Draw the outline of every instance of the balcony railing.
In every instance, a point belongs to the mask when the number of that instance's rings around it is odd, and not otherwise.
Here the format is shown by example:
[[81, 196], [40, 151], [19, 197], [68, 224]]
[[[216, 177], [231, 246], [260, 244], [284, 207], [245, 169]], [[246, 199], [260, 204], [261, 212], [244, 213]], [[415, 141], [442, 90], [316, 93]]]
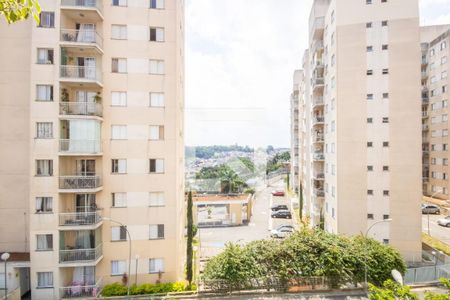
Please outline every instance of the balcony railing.
[[65, 29], [61, 29], [60, 32], [60, 41], [64, 42], [79, 43], [96, 44], [100, 47], [104, 46], [103, 45], [103, 40], [101, 36], [94, 30], [85, 30]]
[[97, 139], [98, 140], [84, 140], [64, 139], [60, 139], [59, 146], [59, 151], [65, 153], [83, 153], [92, 154], [101, 153], [101, 141]]
[[424, 118], [428, 117], [428, 112], [426, 111], [422, 111], [422, 117]]
[[316, 179], [321, 180], [325, 178], [325, 174], [323, 173], [317, 173], [313, 175], [313, 178]]
[[324, 117], [313, 117], [313, 125], [320, 124], [324, 123]]
[[313, 142], [324, 142], [324, 136], [321, 134], [317, 134], [319, 135], [313, 135]]
[[85, 9], [87, 8], [87, 9], [91, 8], [92, 9], [99, 9], [97, 10], [101, 11], [101, 1], [99, 0], [61, 0], [61, 6], [64, 6], [76, 8], [77, 7]]
[[97, 72], [97, 68], [94, 66], [83, 66], [67, 65], [63, 65], [61, 66], [60, 67], [60, 77], [63, 78], [83, 79], [90, 80], [95, 80], [100, 81], [101, 79], [100, 73]]
[[314, 195], [317, 197], [324, 197], [325, 193], [324, 194], [324, 189], [322, 188], [315, 188], [314, 191]]
[[99, 212], [79, 212], [77, 213], [60, 213], [59, 216], [59, 225], [62, 226], [79, 226], [94, 225], [100, 222], [101, 220], [101, 216]]
[[423, 124], [422, 126], [422, 130], [424, 131], [428, 131], [429, 130], [429, 126], [427, 124]]
[[80, 115], [93, 116], [97, 116], [101, 117], [103, 112], [102, 108], [103, 108], [101, 103], [85, 102], [61, 102], [60, 105], [60, 114], [63, 115]]
[[94, 189], [98, 188], [102, 186], [102, 181], [100, 176], [96, 175], [92, 176], [60, 176], [59, 179], [59, 188], [62, 189]]
[[325, 157], [323, 153], [314, 153], [313, 156], [313, 160], [320, 161], [325, 160]]
[[86, 282], [82, 283], [81, 282], [79, 283], [73, 282], [71, 286], [61, 287], [60, 290], [60, 298], [96, 298], [99, 294], [101, 290], [101, 281], [100, 279], [90, 284]]
[[324, 78], [319, 75], [315, 75], [313, 79], [312, 77], [312, 82], [313, 88], [314, 88], [324, 85]]
[[313, 100], [313, 108], [317, 106], [320, 106], [324, 104], [323, 97], [315, 97]]

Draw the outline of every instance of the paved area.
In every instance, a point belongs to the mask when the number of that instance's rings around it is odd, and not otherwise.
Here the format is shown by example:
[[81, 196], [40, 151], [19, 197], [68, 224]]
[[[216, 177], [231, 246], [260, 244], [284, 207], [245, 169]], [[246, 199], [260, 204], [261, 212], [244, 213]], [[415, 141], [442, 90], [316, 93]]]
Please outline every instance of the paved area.
[[450, 245], [450, 227], [444, 227], [437, 224], [437, 220], [446, 217], [443, 215], [422, 215], [422, 230], [424, 233], [428, 233], [428, 216], [430, 221], [429, 224], [430, 232], [431, 236], [441, 240], [441, 241]]
[[203, 228], [199, 229], [201, 253], [201, 258], [204, 259], [218, 254], [224, 247], [227, 242], [241, 243], [244, 244], [251, 241], [269, 238], [270, 234], [269, 228], [274, 227], [274, 228], [280, 224], [289, 224], [293, 220], [283, 219], [279, 219], [272, 221], [270, 217], [270, 207], [272, 202], [287, 204], [290, 202], [284, 197], [274, 197], [275, 200], [272, 199], [271, 191], [285, 187], [284, 186], [284, 181], [279, 181], [256, 193], [254, 206], [253, 207], [253, 215], [250, 222], [247, 226], [212, 228]]

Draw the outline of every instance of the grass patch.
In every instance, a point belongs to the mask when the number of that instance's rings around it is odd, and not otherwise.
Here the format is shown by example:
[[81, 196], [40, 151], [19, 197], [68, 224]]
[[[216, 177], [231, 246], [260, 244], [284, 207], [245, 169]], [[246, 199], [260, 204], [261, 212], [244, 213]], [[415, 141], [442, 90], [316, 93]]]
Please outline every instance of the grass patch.
[[433, 237], [432, 237], [425, 233], [422, 233], [422, 241], [426, 244], [438, 250], [442, 251], [448, 255], [450, 255], [450, 245], [447, 244]]

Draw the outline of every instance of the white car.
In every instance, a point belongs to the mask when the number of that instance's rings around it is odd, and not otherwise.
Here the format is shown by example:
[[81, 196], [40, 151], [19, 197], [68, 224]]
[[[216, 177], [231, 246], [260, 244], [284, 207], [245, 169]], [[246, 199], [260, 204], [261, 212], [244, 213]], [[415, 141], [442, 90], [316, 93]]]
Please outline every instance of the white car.
[[449, 227], [450, 227], [450, 216], [448, 216], [444, 218], [438, 220], [437, 223], [442, 226]]
[[290, 235], [290, 234], [294, 232], [294, 228], [288, 226], [286, 227], [279, 227], [281, 228], [271, 230], [271, 237], [276, 238], [285, 238]]

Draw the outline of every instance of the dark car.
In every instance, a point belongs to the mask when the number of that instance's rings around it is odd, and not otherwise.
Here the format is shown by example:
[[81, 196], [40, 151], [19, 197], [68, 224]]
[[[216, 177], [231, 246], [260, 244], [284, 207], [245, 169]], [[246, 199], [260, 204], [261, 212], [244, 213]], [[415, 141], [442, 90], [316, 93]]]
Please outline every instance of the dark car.
[[272, 212], [271, 217], [274, 218], [284, 218], [291, 219], [292, 217], [291, 212], [286, 210], [280, 210], [278, 211]]
[[439, 206], [432, 204], [422, 204], [422, 214], [440, 214], [440, 210]]
[[279, 204], [280, 205], [273, 205], [271, 208], [272, 211], [287, 210], [288, 210], [288, 209], [287, 205], [283, 205]]

